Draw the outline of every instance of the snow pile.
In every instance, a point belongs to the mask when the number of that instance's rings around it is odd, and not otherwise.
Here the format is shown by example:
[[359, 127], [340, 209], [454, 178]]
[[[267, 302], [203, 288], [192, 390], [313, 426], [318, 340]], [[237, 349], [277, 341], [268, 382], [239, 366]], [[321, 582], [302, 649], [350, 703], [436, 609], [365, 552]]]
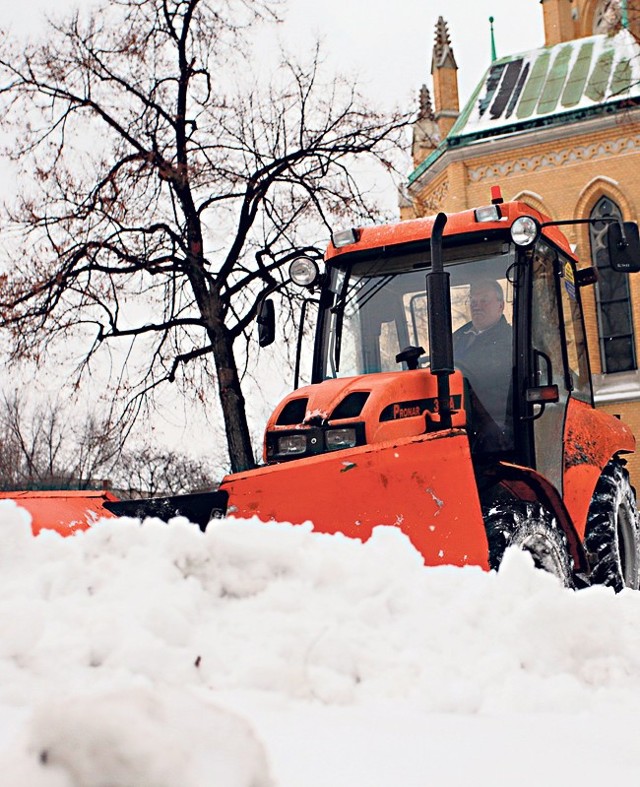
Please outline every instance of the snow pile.
[[[423, 784], [462, 784], [492, 761], [496, 734], [511, 753], [486, 784], [535, 783], [535, 762], [522, 775], [515, 766], [521, 734], [538, 736], [562, 756], [567, 779], [575, 772], [575, 743], [584, 746], [599, 727], [593, 721], [633, 715], [640, 686], [640, 593], [626, 591], [617, 596], [602, 587], [573, 593], [560, 587], [554, 578], [533, 568], [527, 556], [510, 551], [498, 575], [471, 568], [427, 568], [398, 529], [378, 528], [368, 543], [313, 533], [310, 526], [221, 521], [204, 532], [181, 520], [167, 526], [157, 522], [105, 521], [66, 540], [49, 531], [33, 539], [27, 516], [10, 501], [0, 505], [0, 712], [2, 784], [8, 787], [198, 786], [236, 787]], [[629, 775], [637, 770], [640, 757], [630, 753], [602, 771], [591, 765], [592, 783], [603, 774]], [[610, 746], [612, 757], [621, 744], [620, 737], [600, 737], [599, 746]], [[455, 760], [470, 745], [472, 760], [465, 766]]]

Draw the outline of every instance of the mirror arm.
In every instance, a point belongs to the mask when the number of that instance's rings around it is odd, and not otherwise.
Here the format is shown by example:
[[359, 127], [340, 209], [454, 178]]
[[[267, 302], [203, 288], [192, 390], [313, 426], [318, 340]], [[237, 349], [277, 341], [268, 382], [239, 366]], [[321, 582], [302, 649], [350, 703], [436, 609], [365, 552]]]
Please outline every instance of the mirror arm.
[[605, 216], [603, 217], [595, 218], [564, 220], [550, 221], [540, 224], [541, 229], [550, 226], [574, 225], [585, 224], [592, 224], [605, 222], [606, 223], [615, 223], [622, 224], [623, 222], [621, 218], [610, 216]]
[[309, 303], [319, 303], [318, 299], [307, 298], [303, 300], [300, 312], [300, 318], [298, 326], [298, 332], [296, 350], [296, 354], [293, 389], [296, 390], [299, 386], [299, 382], [303, 334], [303, 328], [306, 315], [307, 307]]

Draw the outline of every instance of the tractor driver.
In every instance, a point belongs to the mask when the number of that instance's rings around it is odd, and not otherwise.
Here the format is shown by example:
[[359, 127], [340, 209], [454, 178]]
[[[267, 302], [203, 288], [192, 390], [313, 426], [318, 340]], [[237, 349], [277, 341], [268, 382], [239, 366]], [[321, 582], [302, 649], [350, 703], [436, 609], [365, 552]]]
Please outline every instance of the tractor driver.
[[469, 430], [472, 437], [472, 449], [476, 452], [491, 452], [509, 450], [513, 444], [511, 414], [512, 368], [512, 329], [504, 315], [504, 295], [501, 285], [495, 280], [484, 279], [473, 283], [470, 288], [469, 301], [471, 320], [453, 333], [454, 363], [463, 374], [469, 385]]

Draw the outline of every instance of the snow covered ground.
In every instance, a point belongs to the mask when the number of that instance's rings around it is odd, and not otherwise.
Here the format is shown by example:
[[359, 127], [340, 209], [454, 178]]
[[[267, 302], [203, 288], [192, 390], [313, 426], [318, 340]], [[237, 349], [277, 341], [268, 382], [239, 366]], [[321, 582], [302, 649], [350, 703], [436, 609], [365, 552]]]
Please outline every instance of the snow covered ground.
[[310, 527], [219, 521], [204, 534], [182, 520], [168, 526], [153, 522], [107, 521], [65, 540], [50, 532], [32, 538], [27, 514], [8, 500], [0, 502], [0, 781], [3, 787], [407, 787], [635, 784], [640, 770], [640, 593], [627, 591], [617, 596], [602, 587], [572, 593], [532, 566], [527, 556], [510, 551], [498, 575], [474, 569], [427, 569], [398, 530], [380, 527], [366, 544], [311, 532]]

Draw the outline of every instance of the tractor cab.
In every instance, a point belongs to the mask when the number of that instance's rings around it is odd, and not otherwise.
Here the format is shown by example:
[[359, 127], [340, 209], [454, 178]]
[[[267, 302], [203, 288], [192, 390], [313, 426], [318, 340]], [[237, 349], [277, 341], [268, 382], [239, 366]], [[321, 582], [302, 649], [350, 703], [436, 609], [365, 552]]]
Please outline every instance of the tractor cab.
[[[412, 369], [430, 370], [433, 339], [430, 335], [426, 277], [431, 268], [430, 248], [424, 243], [397, 248], [393, 246], [375, 249], [352, 258], [345, 256], [329, 267], [329, 277], [322, 301], [314, 381]], [[502, 237], [490, 239], [466, 239], [461, 243], [447, 246], [443, 251], [445, 267], [449, 275], [454, 370], [460, 370], [465, 381], [464, 408], [473, 451], [512, 454], [515, 449], [513, 422], [514, 414], [514, 373], [517, 367], [517, 316], [522, 294], [517, 248]], [[406, 402], [405, 407], [420, 406], [419, 402]]]
[[[326, 256], [326, 272], [322, 281], [311, 385], [304, 391], [327, 390], [326, 382], [343, 380], [345, 397], [359, 393], [366, 397], [377, 374], [389, 381], [389, 396], [380, 400], [377, 409], [360, 412], [353, 444], [374, 442], [379, 420], [413, 418], [415, 434], [463, 424], [467, 432], [474, 464], [478, 468], [504, 461], [535, 470], [562, 495], [568, 460], [564, 444], [568, 408], [593, 408], [591, 379], [581, 303], [581, 288], [596, 281], [593, 268], [578, 270], [576, 257], [557, 225], [523, 203], [502, 203], [499, 198], [490, 206], [442, 217], [444, 224], [437, 230], [433, 217], [336, 234]], [[637, 226], [614, 224], [610, 239], [611, 264], [623, 274], [638, 264]], [[280, 409], [267, 427], [268, 461], [299, 457], [277, 452]], [[313, 399], [295, 393], [282, 406], [300, 405], [296, 421], [302, 423]], [[339, 413], [335, 396], [332, 408], [313, 407], [331, 427], [331, 413]], [[423, 388], [414, 386], [415, 372], [423, 371]], [[350, 427], [338, 418], [332, 426]], [[406, 393], [396, 375], [406, 380]]]

